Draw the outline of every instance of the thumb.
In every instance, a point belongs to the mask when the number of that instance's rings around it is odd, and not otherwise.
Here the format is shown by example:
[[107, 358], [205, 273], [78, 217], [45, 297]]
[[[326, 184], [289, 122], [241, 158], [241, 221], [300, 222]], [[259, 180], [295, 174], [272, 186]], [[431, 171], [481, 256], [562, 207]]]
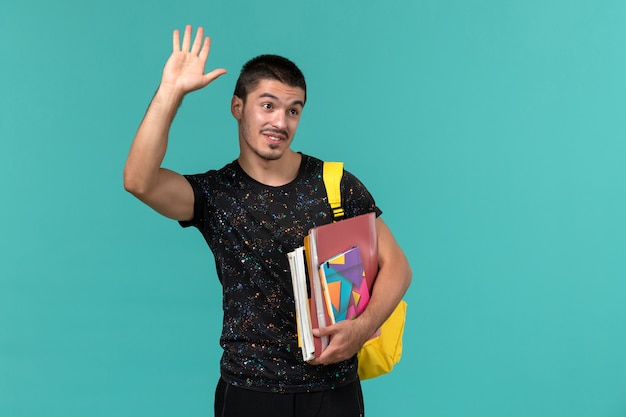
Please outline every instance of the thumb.
[[205, 86], [221, 76], [227, 73], [226, 69], [220, 68], [212, 71], [206, 74], [204, 74], [203, 79]]

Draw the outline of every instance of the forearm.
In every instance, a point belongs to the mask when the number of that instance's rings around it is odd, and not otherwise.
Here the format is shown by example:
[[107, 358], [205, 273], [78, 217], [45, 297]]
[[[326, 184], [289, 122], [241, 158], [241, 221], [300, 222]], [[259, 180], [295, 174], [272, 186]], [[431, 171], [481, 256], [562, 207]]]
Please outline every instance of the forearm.
[[412, 279], [412, 273], [407, 258], [388, 228], [381, 219], [377, 219], [377, 229], [379, 253], [379, 269], [368, 306], [357, 320], [362, 334], [367, 338], [373, 334], [385, 321], [391, 314], [406, 292]]
[[380, 328], [380, 327], [391, 314], [407, 291], [412, 278], [411, 270], [404, 254], [400, 253], [394, 261], [388, 261], [385, 265], [381, 265], [374, 286], [368, 306], [358, 319], [359, 324], [362, 328], [362, 334], [367, 338]]
[[135, 194], [141, 194], [147, 192], [156, 181], [167, 149], [169, 131], [177, 110], [184, 95], [171, 87], [161, 85], [155, 94], [137, 131], [129, 153], [124, 171], [124, 185], [127, 190]]

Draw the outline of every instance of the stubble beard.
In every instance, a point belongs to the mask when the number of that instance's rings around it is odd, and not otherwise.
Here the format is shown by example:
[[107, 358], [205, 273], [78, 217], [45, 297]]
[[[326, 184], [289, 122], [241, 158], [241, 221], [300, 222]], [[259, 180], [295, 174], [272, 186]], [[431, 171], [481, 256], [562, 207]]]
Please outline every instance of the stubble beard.
[[[279, 159], [283, 156], [284, 152], [281, 148], [282, 143], [274, 144], [270, 143], [266, 144], [264, 143], [260, 146], [255, 146], [255, 142], [250, 140], [251, 135], [250, 135], [245, 131], [249, 129], [244, 129], [244, 141], [249, 150], [250, 150], [257, 156], [263, 160], [268, 161], [274, 161]], [[263, 137], [262, 131], [257, 134]]]
[[273, 150], [278, 149], [278, 146], [273, 145], [269, 145], [270, 150], [266, 151], [265, 152], [261, 150], [253, 149], [254, 152], [261, 158], [267, 161], [272, 161], [277, 160], [281, 158], [284, 152], [280, 151], [281, 152], [273, 152]]

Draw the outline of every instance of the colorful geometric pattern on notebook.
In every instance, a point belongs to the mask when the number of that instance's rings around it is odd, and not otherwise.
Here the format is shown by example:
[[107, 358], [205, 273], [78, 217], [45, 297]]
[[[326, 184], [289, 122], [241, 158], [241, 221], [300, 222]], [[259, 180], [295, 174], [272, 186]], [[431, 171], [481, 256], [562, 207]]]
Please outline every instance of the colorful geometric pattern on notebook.
[[327, 261], [322, 265], [326, 279], [329, 296], [335, 320], [336, 321], [355, 318], [363, 312], [370, 298], [368, 287], [360, 254], [358, 247], [354, 247], [345, 252], [334, 257]]

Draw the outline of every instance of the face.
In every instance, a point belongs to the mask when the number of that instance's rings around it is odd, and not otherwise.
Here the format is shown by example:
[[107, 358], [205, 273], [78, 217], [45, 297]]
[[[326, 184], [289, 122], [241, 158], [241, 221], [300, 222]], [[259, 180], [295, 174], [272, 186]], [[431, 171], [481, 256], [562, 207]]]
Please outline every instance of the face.
[[262, 80], [256, 88], [249, 92], [245, 102], [237, 96], [233, 97], [231, 108], [232, 113], [239, 123], [239, 138], [242, 155], [250, 155], [268, 161], [279, 159], [289, 148], [297, 129], [304, 104], [305, 96], [304, 90], [298, 87], [292, 87], [275, 80]]

